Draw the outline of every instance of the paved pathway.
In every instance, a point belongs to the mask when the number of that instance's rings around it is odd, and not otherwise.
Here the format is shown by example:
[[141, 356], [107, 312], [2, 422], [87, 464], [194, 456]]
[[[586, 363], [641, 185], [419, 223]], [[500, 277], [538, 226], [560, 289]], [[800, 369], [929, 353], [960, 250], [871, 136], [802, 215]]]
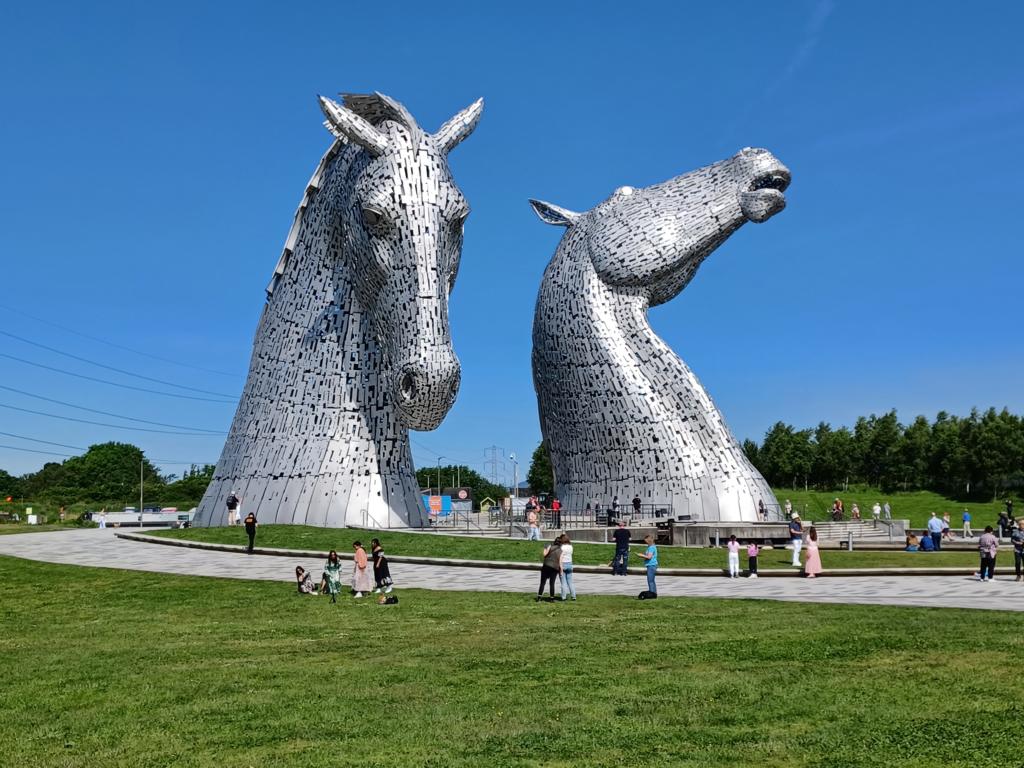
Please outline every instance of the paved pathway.
[[[807, 579], [742, 579], [658, 576], [659, 595], [729, 598], [753, 598], [805, 602], [876, 604], [933, 607], [957, 607], [1024, 611], [1024, 583], [1015, 583], [1012, 576], [1002, 576], [993, 582], [981, 583], [964, 576], [935, 577], [893, 576]], [[321, 559], [297, 558], [217, 552], [148, 544], [115, 538], [113, 529], [86, 529], [80, 530], [0, 535], [0, 554], [47, 562], [211, 577], [292, 581], [295, 565], [301, 564], [316, 575], [323, 567]], [[457, 568], [392, 562], [392, 573], [398, 587], [418, 587], [441, 590], [535, 592], [539, 577], [536, 572], [479, 568]], [[635, 595], [646, 587], [645, 577], [638, 575], [580, 574], [575, 577], [578, 594]]]

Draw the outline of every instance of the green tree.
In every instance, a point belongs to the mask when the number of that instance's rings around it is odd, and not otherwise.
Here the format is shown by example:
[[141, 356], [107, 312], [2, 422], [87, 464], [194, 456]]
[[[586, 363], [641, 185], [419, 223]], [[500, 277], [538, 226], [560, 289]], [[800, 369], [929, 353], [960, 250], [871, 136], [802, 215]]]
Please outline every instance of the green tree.
[[533, 453], [526, 478], [532, 490], [537, 493], [554, 493], [555, 478], [548, 448], [543, 440], [537, 447]]
[[16, 498], [22, 496], [22, 483], [21, 479], [11, 475], [4, 470], [0, 470], [0, 502], [2, 502], [9, 496]]
[[[452, 488], [457, 483], [472, 490], [474, 505], [478, 506], [484, 498], [490, 498], [497, 501], [507, 496], [507, 490], [499, 485], [495, 485], [478, 473], [465, 465], [441, 465], [440, 470], [440, 482], [441, 488]], [[416, 472], [417, 481], [422, 489], [437, 489], [439, 476], [437, 467], [421, 467]]]
[[932, 435], [932, 429], [926, 417], [919, 415], [914, 420], [903, 432], [899, 445], [899, 467], [902, 474], [901, 483], [904, 490], [927, 488], [929, 477], [929, 459]]
[[194, 505], [198, 504], [212, 479], [216, 465], [208, 464], [201, 467], [193, 465], [183, 473], [181, 478], [167, 483], [164, 496], [167, 501]]
[[156, 469], [139, 448], [130, 444], [110, 442], [91, 446], [84, 454], [67, 459], [63, 465], [66, 485], [72, 490], [73, 501], [100, 502], [113, 499], [136, 499], [139, 492], [140, 466], [144, 483], [145, 497], [150, 498], [161, 496], [165, 490], [165, 484]]
[[828, 423], [820, 422], [814, 433], [815, 450], [814, 465], [812, 471], [812, 483], [823, 488], [836, 488], [847, 484], [854, 467], [853, 436], [845, 426], [834, 431]]

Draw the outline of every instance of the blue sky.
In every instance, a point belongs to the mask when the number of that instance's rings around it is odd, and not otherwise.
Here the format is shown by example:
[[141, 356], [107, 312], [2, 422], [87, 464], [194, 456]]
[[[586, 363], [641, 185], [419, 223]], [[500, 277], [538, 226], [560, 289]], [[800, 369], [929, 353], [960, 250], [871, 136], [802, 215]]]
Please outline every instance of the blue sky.
[[[438, 431], [413, 434], [416, 465], [461, 462], [482, 470], [485, 448], [493, 444], [526, 460], [540, 438], [530, 368], [532, 310], [540, 276], [562, 233], [537, 221], [525, 200], [534, 196], [577, 210], [591, 207], [620, 185], [646, 186], [731, 155], [744, 146], [766, 146], [794, 172], [787, 210], [762, 226], [748, 224], [710, 258], [683, 294], [650, 314], [654, 327], [701, 378], [738, 436], [759, 439], [776, 419], [804, 426], [897, 408], [902, 418], [994, 405], [1024, 412], [1020, 222], [1024, 173], [1024, 6], [1010, 3], [818, 1], [773, 3], [404, 3], [6, 3], [0, 10], [0, 55], [4, 105], [0, 127], [2, 293], [0, 297], [0, 383], [23, 392], [148, 421], [226, 431], [246, 373], [252, 338], [268, 281], [305, 183], [328, 143], [315, 95], [380, 90], [402, 101], [429, 131], [480, 95], [487, 103], [478, 131], [451, 155], [452, 171], [473, 208], [451, 309], [452, 331], [464, 374], [458, 402]], [[137, 443], [168, 472], [181, 472], [180, 462], [216, 462], [222, 436], [180, 436], [77, 423], [0, 406], [0, 467], [19, 474], [60, 458], [16, 449], [77, 453], [23, 437], [77, 446], [114, 439]], [[90, 413], [0, 388], [0, 404], [88, 420], [174, 430]], [[26, 364], [23, 360], [135, 386], [221, 400], [189, 400], [118, 388]], [[180, 389], [90, 365], [86, 360], [190, 388]]]

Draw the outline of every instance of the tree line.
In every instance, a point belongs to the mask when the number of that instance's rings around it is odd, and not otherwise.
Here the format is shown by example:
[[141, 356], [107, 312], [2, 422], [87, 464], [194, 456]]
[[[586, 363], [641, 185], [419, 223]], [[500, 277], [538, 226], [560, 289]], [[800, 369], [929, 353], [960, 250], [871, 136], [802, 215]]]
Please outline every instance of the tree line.
[[816, 428], [799, 430], [780, 421], [768, 430], [761, 445], [746, 439], [742, 445], [749, 459], [773, 487], [836, 489], [854, 484], [866, 484], [886, 490], [932, 490], [955, 498], [996, 498], [1006, 490], [1024, 487], [1024, 417], [991, 407], [983, 413], [974, 408], [966, 418], [940, 411], [932, 422], [922, 415], [905, 425], [900, 422], [895, 411], [858, 418], [852, 430], [844, 426], [835, 429], [823, 421]]
[[0, 502], [10, 497], [16, 503], [23, 499], [47, 502], [57, 505], [72, 505], [80, 502], [99, 505], [131, 504], [138, 503], [141, 477], [145, 502], [157, 504], [197, 505], [213, 476], [214, 465], [193, 465], [181, 475], [161, 475], [139, 447], [126, 443], [110, 442], [90, 446], [86, 452], [61, 462], [48, 462], [37, 472], [16, 476], [0, 469]]

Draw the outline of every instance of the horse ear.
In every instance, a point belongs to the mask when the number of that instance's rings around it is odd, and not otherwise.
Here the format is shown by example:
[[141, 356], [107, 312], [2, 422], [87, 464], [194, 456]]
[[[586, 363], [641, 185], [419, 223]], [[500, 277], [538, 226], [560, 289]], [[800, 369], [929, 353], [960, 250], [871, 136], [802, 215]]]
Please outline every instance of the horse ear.
[[338, 138], [345, 139], [363, 147], [374, 156], [381, 154], [388, 147], [388, 138], [376, 128], [360, 116], [331, 100], [320, 96], [319, 101], [322, 110], [327, 119], [324, 124], [330, 132]]
[[478, 123], [482, 114], [484, 102], [482, 97], [457, 114], [444, 124], [434, 135], [435, 140], [442, 151], [446, 154], [471, 134]]
[[535, 212], [542, 221], [548, 224], [568, 227], [574, 224], [580, 216], [580, 214], [552, 204], [538, 200], [530, 199], [529, 202]]

